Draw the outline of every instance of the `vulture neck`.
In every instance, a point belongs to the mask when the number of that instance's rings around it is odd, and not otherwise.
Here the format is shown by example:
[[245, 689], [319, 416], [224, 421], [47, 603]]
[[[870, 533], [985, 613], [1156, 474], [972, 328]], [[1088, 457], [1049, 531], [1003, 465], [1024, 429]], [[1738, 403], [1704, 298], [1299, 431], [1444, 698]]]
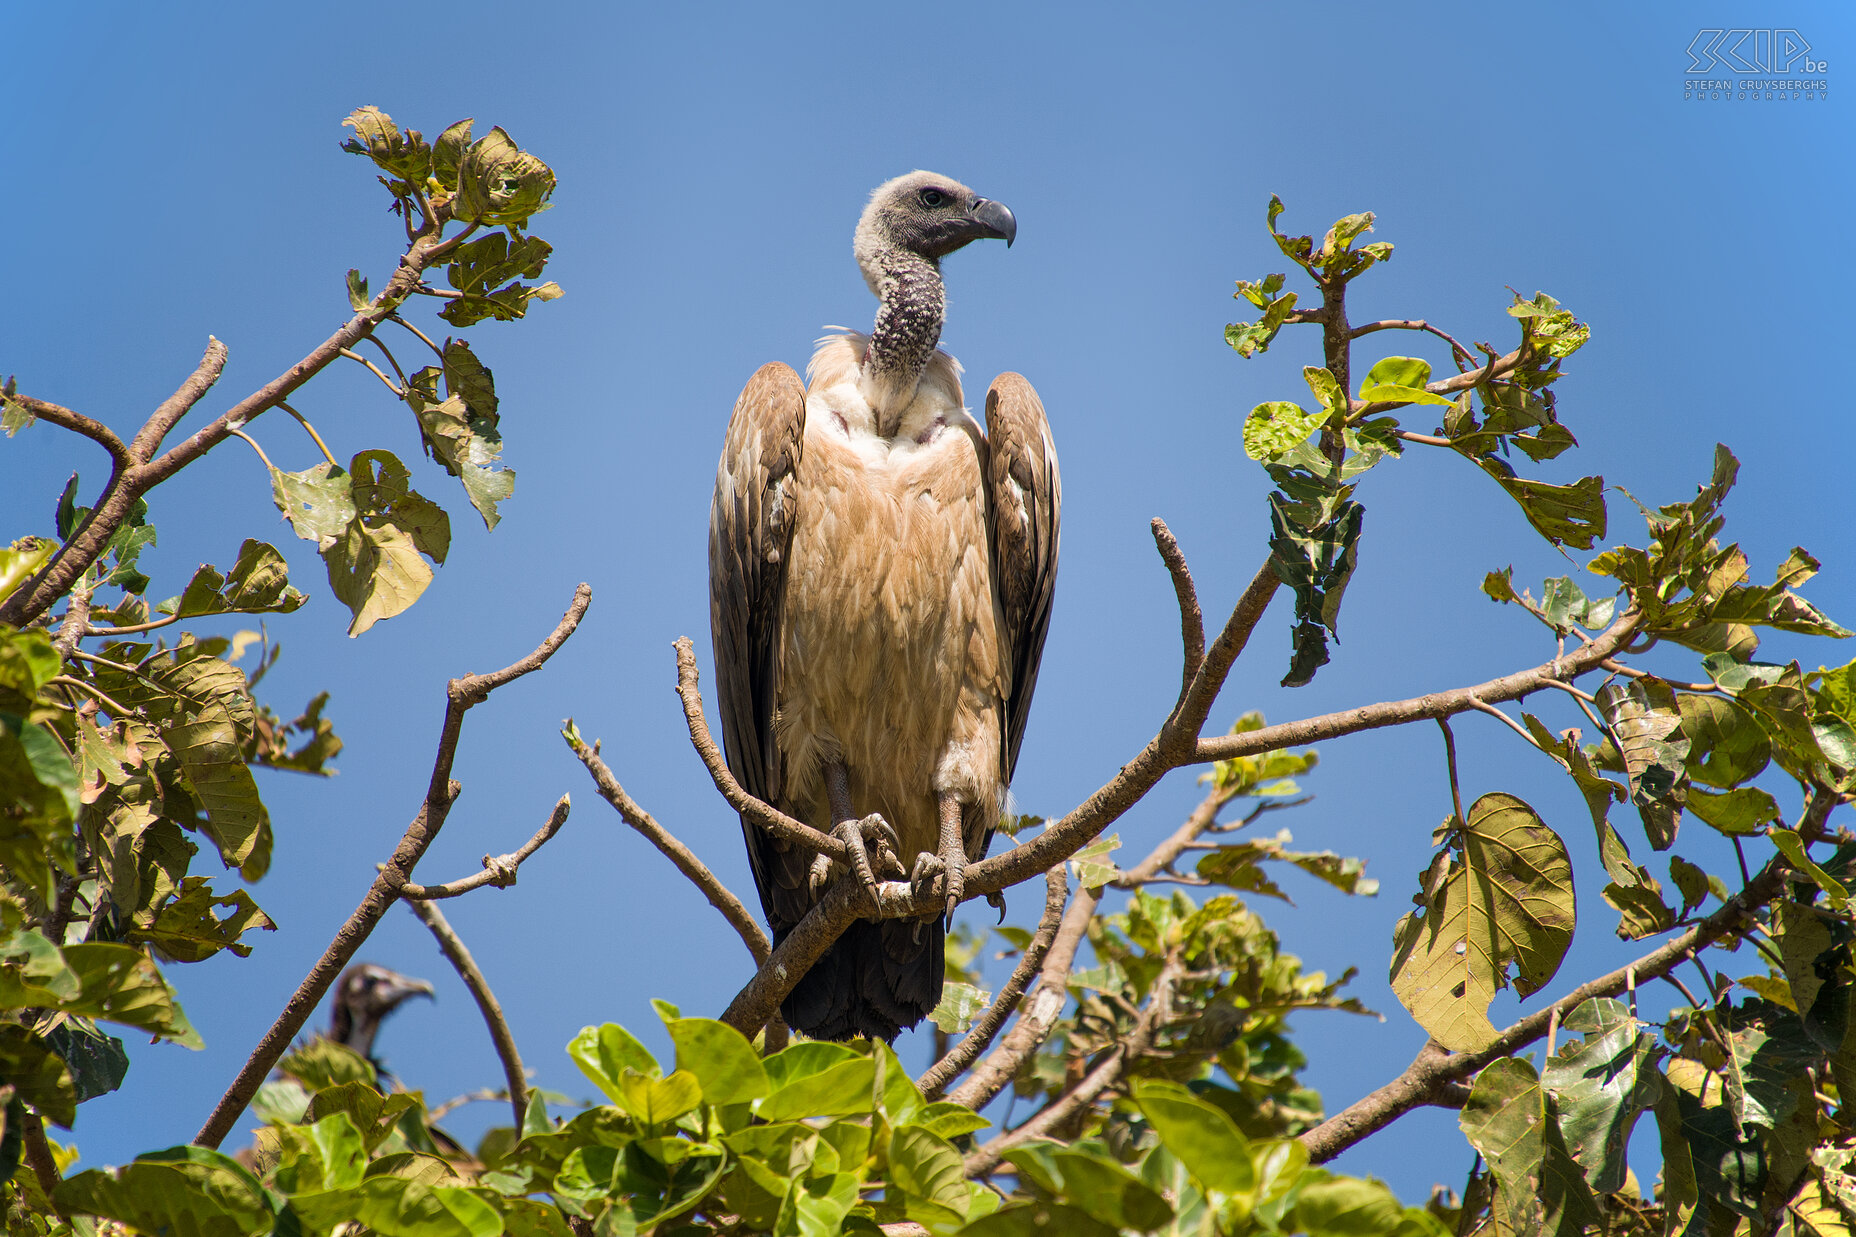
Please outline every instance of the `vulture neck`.
[[945, 313], [945, 290], [937, 262], [902, 248], [886, 248], [875, 254], [865, 268], [866, 278], [881, 302], [861, 372], [859, 388], [875, 416], [877, 432], [885, 438], [895, 436], [923, 372], [938, 344]]

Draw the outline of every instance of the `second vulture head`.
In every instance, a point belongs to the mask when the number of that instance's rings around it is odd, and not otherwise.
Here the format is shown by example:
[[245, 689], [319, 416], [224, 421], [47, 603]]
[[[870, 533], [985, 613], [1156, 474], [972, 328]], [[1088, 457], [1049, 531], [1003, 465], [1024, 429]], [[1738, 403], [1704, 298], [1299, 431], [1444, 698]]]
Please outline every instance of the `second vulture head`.
[[886, 182], [874, 191], [856, 229], [854, 244], [855, 257], [868, 274], [884, 251], [902, 250], [934, 262], [978, 239], [1005, 239], [1009, 248], [1016, 235], [1016, 218], [1004, 204], [981, 197], [954, 179], [927, 171], [914, 171]]

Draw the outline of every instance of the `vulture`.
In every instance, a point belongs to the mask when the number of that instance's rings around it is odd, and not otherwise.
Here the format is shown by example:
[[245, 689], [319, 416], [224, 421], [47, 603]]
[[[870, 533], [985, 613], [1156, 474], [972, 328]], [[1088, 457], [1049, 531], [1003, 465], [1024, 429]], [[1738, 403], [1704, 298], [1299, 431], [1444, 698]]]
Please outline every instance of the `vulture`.
[[781, 1008], [788, 1026], [814, 1039], [893, 1038], [935, 1008], [943, 991], [945, 927], [964, 891], [964, 866], [984, 856], [1007, 800], [1048, 628], [1057, 562], [1060, 494], [1057, 460], [1043, 405], [1024, 376], [1004, 372], [987, 391], [984, 430], [964, 406], [958, 361], [938, 348], [946, 306], [941, 260], [978, 238], [1015, 239], [1013, 212], [945, 176], [918, 170], [877, 187], [854, 230], [854, 256], [879, 306], [870, 333], [831, 326], [812, 354], [804, 384], [786, 363], [767, 363], [747, 382], [729, 421], [712, 501], [709, 544], [712, 635], [726, 764], [749, 794], [843, 841], [855, 860], [849, 873], [742, 820], [752, 871], [776, 946], [841, 875], [873, 884], [880, 871], [945, 894], [945, 910], [930, 921], [857, 921], [794, 987]]
[[362, 963], [349, 967], [338, 979], [328, 1038], [361, 1054], [383, 1075], [388, 1072], [383, 1063], [374, 1053], [374, 1041], [385, 1019], [405, 1001], [415, 995], [435, 997], [431, 983], [402, 975], [377, 964]]

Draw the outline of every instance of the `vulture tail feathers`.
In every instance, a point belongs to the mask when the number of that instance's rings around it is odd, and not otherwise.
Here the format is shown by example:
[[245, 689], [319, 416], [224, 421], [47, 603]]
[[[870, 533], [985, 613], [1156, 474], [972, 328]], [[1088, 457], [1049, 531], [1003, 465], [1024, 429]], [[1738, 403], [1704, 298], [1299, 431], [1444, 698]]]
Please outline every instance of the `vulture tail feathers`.
[[860, 1036], [892, 1042], [904, 1027], [913, 1027], [939, 1004], [945, 975], [944, 931], [940, 923], [909, 920], [876, 921], [857, 920], [800, 980], [781, 1006], [782, 1016], [791, 1028], [817, 1040], [844, 1040]]

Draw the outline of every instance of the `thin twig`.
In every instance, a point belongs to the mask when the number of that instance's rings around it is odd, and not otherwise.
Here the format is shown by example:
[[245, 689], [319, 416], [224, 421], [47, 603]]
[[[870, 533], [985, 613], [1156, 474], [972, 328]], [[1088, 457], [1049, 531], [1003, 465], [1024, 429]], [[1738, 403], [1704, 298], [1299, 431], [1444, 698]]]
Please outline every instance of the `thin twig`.
[[526, 1078], [517, 1047], [501, 1007], [467, 948], [436, 905], [431, 902], [409, 900], [408, 904], [436, 938], [442, 951], [468, 987], [484, 1018], [504, 1069], [509, 1098], [514, 1114], [514, 1126], [519, 1132], [522, 1128], [528, 1100]]
[[339, 467], [338, 463], [327, 445], [313, 425], [300, 413], [285, 401], [279, 400], [277, 406], [293, 418], [307, 431], [323, 454], [330, 465]]
[[1460, 828], [1467, 827], [1466, 818], [1463, 811], [1459, 786], [1455, 741], [1447, 718], [1441, 717], [1436, 719], [1443, 733], [1446, 751], [1446, 764], [1456, 826]]
[[380, 350], [394, 370], [399, 379], [399, 385], [403, 388], [409, 384], [404, 371], [386, 345], [375, 335], [369, 335], [365, 342], [370, 343]]
[[519, 865], [555, 835], [566, 822], [571, 808], [570, 797], [564, 794], [556, 803], [547, 822], [517, 851], [495, 857], [486, 854], [483, 859], [484, 870], [452, 882], [433, 886], [423, 886], [408, 882], [400, 888], [401, 896], [412, 901], [435, 900], [451, 898], [490, 884], [500, 888], [516, 884]]
[[390, 315], [389, 320], [401, 326], [419, 338], [442, 360], [444, 356], [443, 350], [427, 335], [423, 331], [397, 313]]
[[1007, 982], [992, 1003], [974, 1023], [965, 1037], [917, 1079], [917, 1085], [930, 1100], [939, 1099], [948, 1083], [961, 1074], [989, 1047], [1006, 1020], [1017, 1008], [1033, 974], [1039, 970], [1061, 923], [1068, 896], [1068, 881], [1064, 868], [1060, 865], [1047, 873], [1047, 899], [1039, 924]]
[[134, 438], [129, 448], [139, 462], [151, 459], [165, 437], [216, 382], [223, 371], [228, 355], [227, 346], [210, 335], [201, 362], [170, 398], [158, 407]]
[[1182, 701], [1203, 660], [1205, 651], [1205, 638], [1203, 614], [1189, 567], [1176, 539], [1162, 519], [1156, 516], [1151, 523], [1151, 531], [1160, 554], [1172, 580], [1180, 612], [1183, 656], [1181, 695]]
[[177, 614], [168, 617], [139, 624], [103, 627], [91, 626], [87, 628], [87, 635], [109, 637], [137, 634], [165, 627], [181, 621], [183, 617]]
[[90, 417], [59, 405], [32, 397], [15, 393], [0, 397], [0, 401], [20, 408], [36, 419], [41, 419], [91, 439], [106, 450], [118, 470], [127, 469], [134, 463], [128, 448], [108, 426]]
[[745, 944], [757, 967], [765, 965], [771, 954], [771, 944], [752, 913], [693, 852], [631, 798], [593, 747], [580, 739], [570, 720], [562, 732], [571, 750], [582, 762], [595, 782], [600, 794], [630, 826], [658, 848], [702, 893], [730, 924]]
[[793, 818], [748, 794], [734, 778], [706, 723], [703, 712], [699, 676], [692, 644], [688, 637], [681, 637], [674, 644], [678, 669], [678, 691], [692, 743], [719, 791], [743, 818], [782, 841], [802, 846], [849, 868], [851, 860], [844, 844], [827, 834]]
[[309, 1016], [388, 909], [439, 832], [461, 788], [450, 777], [465, 712], [488, 697], [490, 691], [540, 667], [575, 630], [590, 604], [591, 589], [583, 582], [559, 624], [533, 653], [501, 671], [451, 680], [432, 773], [424, 801], [386, 864], [380, 869], [365, 897], [297, 988], [196, 1135], [194, 1143], [215, 1149], [223, 1140]]
[[1353, 328], [1349, 333], [1349, 341], [1374, 332], [1391, 329], [1421, 331], [1433, 334], [1449, 343], [1455, 355], [1465, 360], [1473, 360], [1473, 353], [1449, 335], [1424, 320], [1403, 319], [1399, 320], [1381, 320]]
[[256, 440], [245, 433], [239, 428], [233, 427], [228, 430], [229, 434], [247, 442], [257, 454], [268, 470], [276, 471], [268, 457]]
[[348, 348], [340, 349], [340, 355], [360, 363], [376, 375], [396, 397], [404, 398], [405, 391], [391, 379], [371, 361]]

